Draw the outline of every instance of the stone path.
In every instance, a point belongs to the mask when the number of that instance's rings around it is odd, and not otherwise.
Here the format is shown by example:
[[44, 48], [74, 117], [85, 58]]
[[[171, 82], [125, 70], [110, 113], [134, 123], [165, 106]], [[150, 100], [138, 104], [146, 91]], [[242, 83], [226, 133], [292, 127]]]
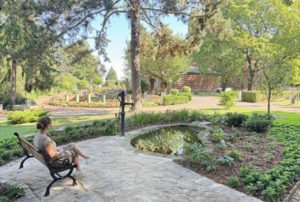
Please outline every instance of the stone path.
[[[231, 202], [255, 202], [260, 200], [246, 195], [220, 184], [180, 166], [172, 161], [172, 159], [159, 156], [154, 156], [139, 152], [129, 145], [130, 138], [114, 137], [101, 137], [99, 138], [78, 142], [78, 145], [89, 154], [93, 157], [88, 164], [83, 163], [82, 168], [84, 172], [82, 176], [78, 176], [80, 184], [74, 187], [70, 185], [72, 180], [67, 180], [57, 183], [52, 187], [50, 196], [45, 198], [43, 196], [46, 187], [51, 179], [47, 169], [39, 162], [35, 159], [29, 159], [25, 164], [24, 168], [19, 170], [18, 167], [21, 160], [18, 160], [0, 168], [0, 181], [16, 182], [26, 188], [26, 197], [19, 201], [31, 202], [38, 201], [81, 201], [85, 202], [92, 201], [98, 202], [105, 201], [178, 201]], [[134, 132], [128, 136], [134, 136]]]

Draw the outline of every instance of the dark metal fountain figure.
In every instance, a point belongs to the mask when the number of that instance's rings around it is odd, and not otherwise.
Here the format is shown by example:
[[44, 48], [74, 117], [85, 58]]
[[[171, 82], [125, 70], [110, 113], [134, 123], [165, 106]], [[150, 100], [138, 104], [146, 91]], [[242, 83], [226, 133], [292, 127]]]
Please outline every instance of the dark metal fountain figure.
[[127, 103], [125, 102], [125, 98], [126, 94], [124, 90], [122, 90], [117, 96], [118, 101], [119, 99], [120, 104], [120, 108], [121, 112], [120, 110], [121, 122], [121, 134], [119, 135], [124, 136], [125, 136], [125, 106], [128, 105], [134, 106], [133, 105], [133, 103]]

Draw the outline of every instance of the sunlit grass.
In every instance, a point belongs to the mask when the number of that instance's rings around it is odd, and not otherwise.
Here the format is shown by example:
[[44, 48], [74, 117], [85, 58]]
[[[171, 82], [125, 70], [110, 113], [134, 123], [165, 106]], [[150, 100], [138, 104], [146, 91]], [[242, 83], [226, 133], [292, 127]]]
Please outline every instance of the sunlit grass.
[[[101, 115], [79, 116], [69, 117], [53, 118], [53, 130], [57, 130], [67, 126], [86, 124], [92, 123], [93, 121], [113, 118], [115, 116], [112, 114], [105, 115]], [[0, 140], [3, 139], [13, 137], [13, 132], [19, 132], [22, 136], [26, 136], [32, 134], [33, 134], [37, 131], [35, 127], [36, 123], [30, 123], [15, 125], [10, 124], [6, 121], [2, 121], [0, 124]], [[275, 111], [271, 114], [276, 117], [276, 123], [293, 124], [300, 125], [300, 113], [285, 112], [279, 111]], [[206, 109], [200, 110], [209, 114], [218, 113], [223, 114], [229, 112], [236, 112], [249, 114], [254, 113], [259, 113], [261, 114], [266, 113], [264, 109], [259, 110], [254, 108], [244, 108], [234, 107], [230, 110], [220, 109]], [[127, 116], [131, 116], [128, 113]]]
[[[101, 120], [106, 119], [113, 118], [114, 115], [110, 114], [108, 115], [98, 115], [84, 116], [66, 117], [58, 118], [54, 118], [53, 121], [52, 126], [53, 124], [53, 130], [55, 130], [68, 126], [76, 125], [85, 124], [91, 123], [96, 120]], [[13, 137], [13, 133], [16, 132], [20, 133], [20, 135], [25, 136], [32, 134], [36, 132], [37, 132], [36, 127], [36, 123], [30, 123], [14, 125], [11, 124], [6, 121], [2, 121], [1, 123], [0, 121], [0, 140], [8, 138]]]

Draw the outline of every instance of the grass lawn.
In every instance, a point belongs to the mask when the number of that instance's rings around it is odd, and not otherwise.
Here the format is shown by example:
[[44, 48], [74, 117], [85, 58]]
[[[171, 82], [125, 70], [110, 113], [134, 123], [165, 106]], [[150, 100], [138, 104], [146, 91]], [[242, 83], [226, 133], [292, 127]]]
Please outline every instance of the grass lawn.
[[[279, 111], [274, 111], [270, 113], [274, 116], [275, 116], [276, 120], [275, 122], [278, 123], [287, 124], [300, 125], [300, 113], [287, 112]], [[256, 113], [263, 114], [267, 112], [264, 110], [258, 110], [254, 108], [244, 108], [234, 107], [229, 110], [219, 109], [208, 109], [202, 110], [208, 113], [219, 113], [221, 114], [229, 112], [235, 112], [249, 114]]]
[[[90, 123], [96, 120], [106, 119], [113, 118], [113, 114], [107, 115], [101, 115], [81, 116], [61, 118], [57, 118], [53, 119], [53, 130], [56, 130], [66, 126]], [[0, 124], [0, 140], [7, 138], [12, 137], [14, 132], [19, 132], [23, 136], [29, 135], [35, 133], [36, 131], [35, 127], [36, 123], [31, 123], [15, 125], [10, 124], [3, 120]], [[276, 118], [276, 123], [291, 124], [296, 125], [300, 125], [300, 113], [296, 113], [277, 111], [271, 112]], [[221, 114], [229, 112], [236, 112], [250, 114], [255, 112], [258, 113], [266, 113], [263, 110], [259, 111], [257, 109], [232, 107], [234, 108], [229, 110], [217, 109], [208, 109], [200, 110], [210, 114], [213, 113], [221, 113]]]
[[[30, 123], [14, 125], [10, 124], [6, 121], [2, 121], [1, 123], [0, 121], [0, 140], [12, 137], [14, 132], [19, 132], [21, 136], [26, 136], [32, 134], [36, 132], [36, 123]], [[66, 126], [77, 125], [83, 124], [90, 123], [96, 120], [107, 119], [111, 118], [114, 116], [112, 115], [93, 115], [89, 116], [78, 116], [74, 117], [58, 118], [53, 119], [53, 130], [56, 130]]]

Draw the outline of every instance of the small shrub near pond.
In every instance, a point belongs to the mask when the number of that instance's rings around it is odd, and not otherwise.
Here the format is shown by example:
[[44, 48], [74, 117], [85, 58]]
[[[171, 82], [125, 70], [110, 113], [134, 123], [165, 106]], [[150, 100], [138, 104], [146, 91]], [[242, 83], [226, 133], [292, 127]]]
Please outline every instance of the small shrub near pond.
[[234, 176], [229, 176], [227, 180], [227, 185], [233, 188], [238, 188], [240, 186], [240, 182], [238, 177]]
[[215, 163], [215, 159], [211, 153], [209, 153], [203, 145], [198, 143], [190, 144], [187, 150], [187, 158], [189, 158], [193, 161], [192, 162], [198, 163], [202, 163], [205, 167], [206, 171], [210, 172], [214, 170], [215, 170], [216, 166]]
[[239, 127], [242, 126], [243, 123], [247, 120], [248, 116], [246, 114], [238, 113], [234, 113], [228, 112], [230, 113], [226, 113], [224, 119], [225, 124], [229, 126]]
[[266, 132], [271, 126], [274, 119], [272, 116], [267, 114], [263, 115], [254, 113], [244, 122], [244, 126], [250, 131], [259, 132]]
[[213, 142], [217, 142], [217, 143], [221, 142], [221, 141], [224, 137], [224, 131], [220, 128], [214, 128], [211, 133], [211, 137]]
[[217, 162], [222, 165], [227, 166], [233, 166], [234, 162], [234, 158], [233, 158], [229, 156], [225, 155], [226, 156], [222, 156], [217, 159]]
[[16, 111], [12, 111], [7, 113], [7, 118], [10, 123], [15, 124], [19, 124], [28, 123], [37, 122], [38, 119], [43, 116], [49, 115], [49, 112], [46, 111], [42, 109], [37, 109], [35, 110], [30, 110]]
[[232, 150], [228, 152], [227, 151], [226, 156], [233, 158], [235, 161], [241, 160], [242, 154], [240, 151], [236, 150]]

